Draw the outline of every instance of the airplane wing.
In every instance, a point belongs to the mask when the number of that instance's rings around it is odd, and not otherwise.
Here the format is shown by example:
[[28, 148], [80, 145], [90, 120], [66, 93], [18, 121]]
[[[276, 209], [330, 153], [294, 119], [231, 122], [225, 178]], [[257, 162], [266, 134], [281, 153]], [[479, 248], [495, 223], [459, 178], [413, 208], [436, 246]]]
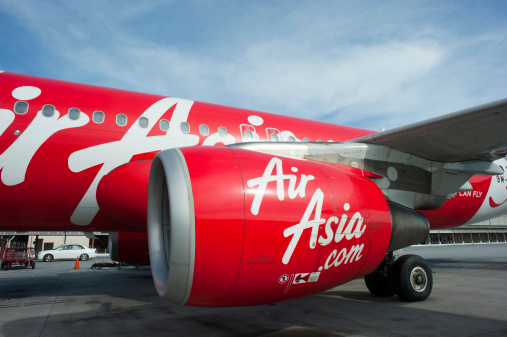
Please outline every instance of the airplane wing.
[[490, 161], [504, 157], [507, 153], [507, 99], [498, 101], [464, 110], [405, 126], [377, 133], [352, 140], [349, 142], [381, 145], [429, 160], [441, 162], [460, 162], [474, 160], [481, 160]]
[[494, 160], [504, 157], [507, 153], [507, 99], [499, 101], [386, 131], [381, 132], [351, 140], [344, 143], [252, 143], [235, 144], [231, 146], [246, 148], [251, 150], [332, 163], [361, 170], [366, 175], [372, 177], [389, 200], [410, 208], [422, 210], [437, 209], [458, 191], [468, 191], [473, 188], [467, 181], [474, 175], [496, 175], [503, 174], [502, 168], [495, 164]]

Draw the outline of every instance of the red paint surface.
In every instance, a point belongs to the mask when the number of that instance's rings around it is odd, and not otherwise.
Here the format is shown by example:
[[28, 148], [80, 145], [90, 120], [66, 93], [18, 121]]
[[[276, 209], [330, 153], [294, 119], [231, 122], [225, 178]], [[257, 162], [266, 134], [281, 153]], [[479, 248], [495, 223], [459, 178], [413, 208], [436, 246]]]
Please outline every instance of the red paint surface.
[[147, 198], [149, 175], [152, 160], [143, 160], [141, 161], [135, 161], [121, 166], [115, 169], [101, 179], [97, 189], [97, 199], [100, 209], [112, 219], [120, 223], [145, 230], [146, 226], [147, 210]]
[[146, 232], [118, 232], [118, 247], [116, 247], [118, 253], [117, 262], [132, 263], [149, 263], [149, 257], [148, 238]]
[[[474, 176], [469, 181], [473, 187], [473, 191], [456, 193], [454, 198], [449, 200], [437, 210], [429, 211], [421, 211], [428, 219], [430, 223], [431, 229], [448, 228], [459, 226], [470, 220], [477, 212], [483, 203], [487, 194], [492, 178], [485, 176]], [[482, 192], [480, 196], [478, 196], [477, 192]]]

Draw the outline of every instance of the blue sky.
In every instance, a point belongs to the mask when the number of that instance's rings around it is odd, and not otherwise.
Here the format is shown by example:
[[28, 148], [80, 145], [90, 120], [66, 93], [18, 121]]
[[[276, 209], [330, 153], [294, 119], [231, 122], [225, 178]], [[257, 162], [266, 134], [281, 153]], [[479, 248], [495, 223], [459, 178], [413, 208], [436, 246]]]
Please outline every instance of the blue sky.
[[228, 1], [20, 1], [0, 0], [0, 69], [34, 75], [197, 100], [379, 130], [387, 129], [507, 97], [507, 1]]

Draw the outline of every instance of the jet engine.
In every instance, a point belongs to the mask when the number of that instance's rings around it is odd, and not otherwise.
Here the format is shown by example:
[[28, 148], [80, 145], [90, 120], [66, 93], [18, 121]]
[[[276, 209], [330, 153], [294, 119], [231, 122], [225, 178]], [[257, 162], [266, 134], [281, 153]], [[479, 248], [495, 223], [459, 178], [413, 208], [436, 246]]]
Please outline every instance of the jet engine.
[[155, 286], [161, 296], [177, 304], [208, 307], [254, 305], [278, 302], [317, 293], [370, 273], [380, 265], [384, 258], [391, 240], [391, 216], [388, 204], [382, 192], [372, 180], [338, 165], [317, 161], [303, 160], [228, 147], [189, 147], [162, 151], [155, 156], [150, 171], [147, 214], [150, 257]]

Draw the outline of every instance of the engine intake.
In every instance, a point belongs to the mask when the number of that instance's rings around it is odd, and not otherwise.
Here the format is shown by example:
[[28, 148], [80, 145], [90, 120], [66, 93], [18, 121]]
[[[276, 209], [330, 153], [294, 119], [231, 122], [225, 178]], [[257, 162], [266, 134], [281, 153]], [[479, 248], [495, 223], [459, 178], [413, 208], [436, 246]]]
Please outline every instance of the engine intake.
[[152, 164], [148, 192], [148, 235], [153, 278], [159, 295], [177, 304], [186, 304], [192, 286], [195, 252], [195, 219], [191, 185], [185, 159], [179, 150], [168, 150], [156, 156]]

